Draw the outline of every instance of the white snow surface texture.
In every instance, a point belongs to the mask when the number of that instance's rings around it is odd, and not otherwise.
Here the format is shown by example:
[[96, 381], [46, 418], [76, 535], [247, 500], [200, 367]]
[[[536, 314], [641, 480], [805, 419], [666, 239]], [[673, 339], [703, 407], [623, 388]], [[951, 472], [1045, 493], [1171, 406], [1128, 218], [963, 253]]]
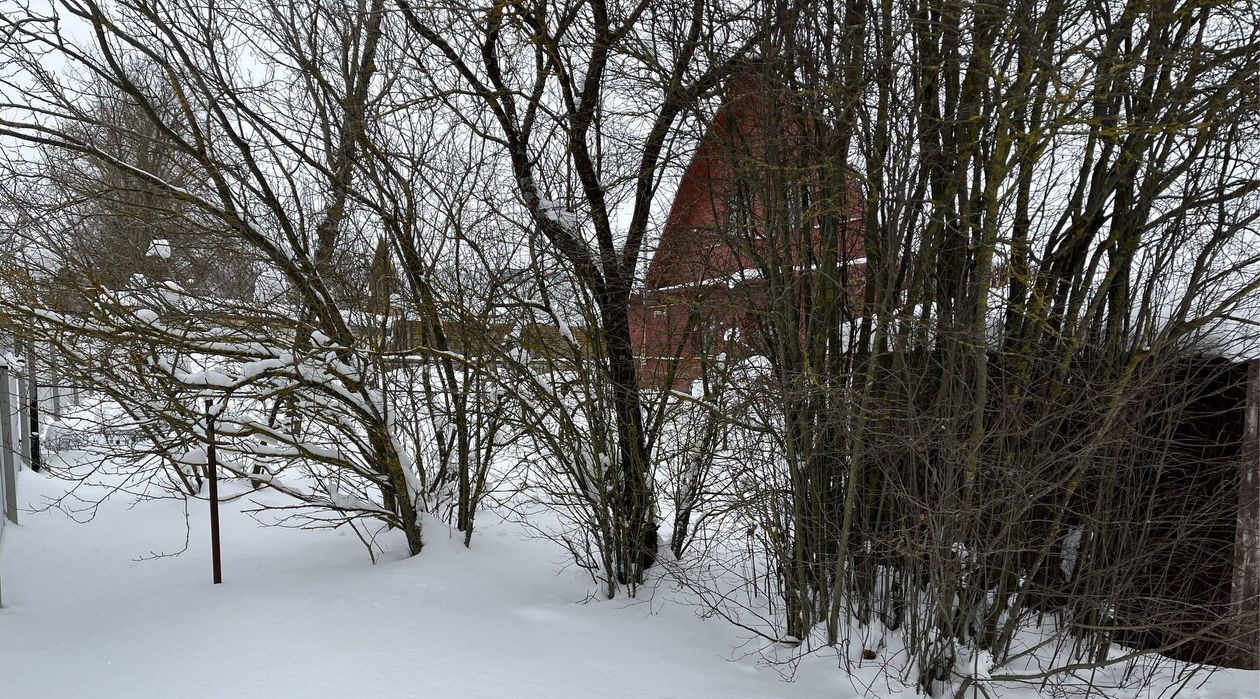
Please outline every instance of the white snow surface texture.
[[[211, 585], [206, 503], [189, 501], [190, 543], [185, 554], [153, 559], [151, 553], [179, 551], [185, 539], [183, 503], [173, 500], [132, 501], [122, 496], [108, 501], [94, 520], [81, 525], [60, 511], [24, 512], [20, 526], [7, 527], [0, 545], [6, 608], [0, 609], [0, 698], [123, 697], [652, 697], [883, 697], [898, 689], [872, 677], [850, 676], [837, 669], [834, 654], [805, 657], [791, 683], [762, 661], [738, 629], [718, 619], [703, 619], [685, 597], [662, 586], [642, 600], [587, 601], [593, 585], [575, 570], [561, 570], [564, 555], [554, 543], [524, 537], [521, 529], [485, 513], [470, 551], [441, 522], [427, 521], [425, 550], [418, 557], [404, 559], [402, 541], [388, 541], [392, 551], [373, 567], [353, 533], [262, 527], [240, 510], [250, 506], [244, 498], [222, 506], [223, 585]], [[1242, 699], [1260, 697], [1256, 672], [1221, 671], [1185, 696]], [[63, 493], [68, 484], [24, 470], [19, 481], [20, 503], [29, 508]], [[998, 696], [1026, 698], [1037, 694], [1019, 686]]]

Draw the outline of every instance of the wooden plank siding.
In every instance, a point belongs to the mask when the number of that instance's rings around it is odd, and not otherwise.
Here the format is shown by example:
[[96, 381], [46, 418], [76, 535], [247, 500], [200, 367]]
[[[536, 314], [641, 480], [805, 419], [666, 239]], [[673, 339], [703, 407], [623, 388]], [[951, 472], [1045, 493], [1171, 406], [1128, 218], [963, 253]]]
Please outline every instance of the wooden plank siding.
[[1241, 468], [1237, 530], [1235, 542], [1231, 591], [1231, 603], [1234, 611], [1242, 621], [1242, 628], [1238, 629], [1240, 653], [1234, 666], [1255, 670], [1260, 669], [1260, 359], [1253, 359], [1248, 364], [1248, 372]]

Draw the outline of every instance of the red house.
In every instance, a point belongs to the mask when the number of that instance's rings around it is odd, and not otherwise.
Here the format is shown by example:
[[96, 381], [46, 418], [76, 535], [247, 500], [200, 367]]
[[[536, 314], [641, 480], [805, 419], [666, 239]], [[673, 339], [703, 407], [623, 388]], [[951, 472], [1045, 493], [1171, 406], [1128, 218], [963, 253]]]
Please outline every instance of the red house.
[[[774, 273], [812, 274], [825, 266], [820, 258], [825, 225], [836, 238], [828, 248], [837, 251], [837, 268], [843, 269], [851, 298], [860, 298], [864, 270], [863, 205], [854, 176], [830, 155], [831, 134], [807, 117], [791, 116], [785, 107], [769, 103], [777, 97], [752, 88], [755, 81], [738, 82], [706, 131], [677, 189], [659, 245], [646, 272], [643, 289], [632, 298], [631, 333], [640, 362], [640, 380], [643, 387], [685, 389], [702, 376], [709, 361], [765, 354], [758, 327], [766, 309], [767, 276]], [[847, 179], [841, 204], [820, 202], [827, 172]]]

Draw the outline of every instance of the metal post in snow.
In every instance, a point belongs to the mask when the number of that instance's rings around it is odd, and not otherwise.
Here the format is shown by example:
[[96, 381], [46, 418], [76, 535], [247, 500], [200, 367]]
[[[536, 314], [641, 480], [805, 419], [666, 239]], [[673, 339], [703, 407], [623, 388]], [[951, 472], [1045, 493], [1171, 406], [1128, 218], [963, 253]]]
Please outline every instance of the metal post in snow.
[[211, 541], [213, 578], [214, 585], [222, 583], [220, 546], [218, 496], [217, 479], [217, 466], [215, 449], [214, 416], [212, 412], [212, 400], [207, 398], [205, 402], [207, 449], [207, 465], [209, 485]]

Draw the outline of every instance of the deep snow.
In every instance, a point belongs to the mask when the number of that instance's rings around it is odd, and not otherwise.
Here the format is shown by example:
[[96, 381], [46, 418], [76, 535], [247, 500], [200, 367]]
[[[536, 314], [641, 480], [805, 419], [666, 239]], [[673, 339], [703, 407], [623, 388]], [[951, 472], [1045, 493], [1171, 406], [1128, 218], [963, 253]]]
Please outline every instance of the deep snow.
[[[392, 550], [373, 567], [357, 537], [343, 530], [314, 532], [260, 526], [242, 512], [243, 499], [223, 506], [224, 585], [211, 586], [205, 502], [189, 502], [189, 550], [178, 556], [139, 560], [156, 552], [174, 552], [185, 545], [184, 506], [179, 500], [142, 501], [124, 496], [109, 500], [92, 521], [81, 525], [57, 509], [23, 513], [21, 525], [6, 528], [0, 550], [6, 608], [0, 610], [0, 698], [70, 697], [860, 697], [864, 680], [837, 671], [835, 657], [810, 656], [790, 684], [763, 662], [735, 627], [717, 619], [701, 619], [697, 608], [663, 587], [641, 601], [591, 601], [594, 586], [579, 571], [563, 570], [564, 552], [553, 543], [524, 537], [521, 528], [486, 514], [470, 551], [438, 521], [428, 522], [426, 550], [417, 558], [401, 559], [402, 541], [386, 541]], [[1231, 698], [1260, 697], [1256, 673], [1219, 673], [1188, 696]], [[25, 471], [19, 481], [19, 502], [31, 507], [64, 493], [67, 483]], [[1029, 689], [1013, 689], [998, 696], [1031, 696]]]
[[[399, 561], [397, 553], [372, 567], [359, 540], [348, 532], [311, 532], [260, 526], [241, 512], [244, 500], [222, 507], [224, 585], [211, 586], [205, 502], [190, 503], [191, 542], [183, 555], [139, 561], [150, 553], [180, 550], [185, 537], [183, 504], [171, 499], [130, 504], [123, 498], [109, 501], [90, 524], [78, 524], [59, 511], [23, 515], [21, 526], [6, 529], [2, 549], [6, 608], [0, 611], [0, 697], [639, 697], [742, 697], [843, 695], [842, 676], [827, 672], [790, 685], [753, 657], [731, 662], [732, 647], [741, 641], [730, 626], [697, 618], [694, 609], [669, 602], [586, 601], [593, 586], [574, 570], [558, 574], [562, 550], [545, 541], [523, 539], [516, 525], [487, 522], [469, 551], [437, 521], [427, 523], [427, 547], [420, 557]], [[23, 471], [18, 490], [23, 504], [64, 492], [65, 483]]]

